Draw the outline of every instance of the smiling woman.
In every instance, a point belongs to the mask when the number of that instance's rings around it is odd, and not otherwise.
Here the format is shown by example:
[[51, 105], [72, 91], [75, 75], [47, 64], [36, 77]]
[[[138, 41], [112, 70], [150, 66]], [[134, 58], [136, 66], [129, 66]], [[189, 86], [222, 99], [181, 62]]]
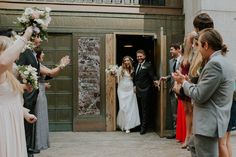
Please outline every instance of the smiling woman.
[[140, 120], [138, 107], [136, 95], [135, 95], [132, 78], [133, 80], [133, 76], [134, 70], [132, 63], [132, 58], [129, 56], [125, 56], [122, 61], [122, 65], [119, 69], [117, 73], [118, 88], [117, 91], [119, 103], [119, 110], [117, 118], [117, 124], [122, 131], [125, 129], [126, 133], [130, 133], [130, 129], [131, 129], [139, 125], [140, 125]]

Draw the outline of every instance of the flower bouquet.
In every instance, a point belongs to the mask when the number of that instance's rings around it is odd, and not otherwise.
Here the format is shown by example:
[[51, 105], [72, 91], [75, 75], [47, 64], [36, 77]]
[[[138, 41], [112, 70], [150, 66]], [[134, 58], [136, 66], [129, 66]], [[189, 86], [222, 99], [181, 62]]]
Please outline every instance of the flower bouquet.
[[51, 20], [50, 14], [49, 14], [51, 10], [49, 7], [45, 7], [45, 9], [40, 9], [36, 7], [32, 7], [34, 8], [26, 8], [22, 16], [17, 18], [18, 22], [23, 29], [25, 29], [30, 26], [34, 26], [33, 33], [32, 37], [34, 38], [35, 36], [39, 35], [42, 40], [47, 40], [47, 29], [49, 24]]
[[105, 69], [105, 72], [111, 74], [116, 74], [118, 70], [118, 65], [109, 65], [108, 68]]
[[33, 89], [38, 89], [38, 82], [37, 69], [33, 67], [30, 65], [19, 65], [17, 68], [17, 70], [19, 74], [20, 78], [21, 77], [24, 84], [29, 84], [31, 85]]

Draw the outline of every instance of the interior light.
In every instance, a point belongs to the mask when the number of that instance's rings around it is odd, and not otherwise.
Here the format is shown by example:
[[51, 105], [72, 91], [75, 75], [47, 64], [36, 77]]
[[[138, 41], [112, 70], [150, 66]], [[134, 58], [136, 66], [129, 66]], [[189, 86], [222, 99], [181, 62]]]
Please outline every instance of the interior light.
[[133, 47], [133, 45], [124, 45], [124, 47], [128, 48]]

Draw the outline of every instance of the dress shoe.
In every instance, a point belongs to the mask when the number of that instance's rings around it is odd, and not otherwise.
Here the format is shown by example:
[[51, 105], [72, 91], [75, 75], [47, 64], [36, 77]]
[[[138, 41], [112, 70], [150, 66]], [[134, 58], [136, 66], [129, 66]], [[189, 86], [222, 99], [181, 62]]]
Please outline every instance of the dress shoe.
[[31, 154], [36, 154], [40, 153], [40, 150], [36, 149], [34, 149], [28, 148], [28, 152]]
[[29, 154], [28, 152], [28, 157], [34, 157], [34, 155], [33, 154]]
[[172, 135], [166, 136], [167, 139], [175, 139], [176, 137], [176, 135], [174, 134]]
[[146, 132], [146, 130], [145, 129], [141, 129], [140, 134], [141, 135], [145, 134]]

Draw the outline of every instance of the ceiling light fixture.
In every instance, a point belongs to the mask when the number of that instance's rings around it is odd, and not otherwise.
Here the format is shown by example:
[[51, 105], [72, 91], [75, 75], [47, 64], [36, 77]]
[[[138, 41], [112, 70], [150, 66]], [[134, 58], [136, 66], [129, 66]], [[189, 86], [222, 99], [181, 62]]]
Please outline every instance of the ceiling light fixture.
[[124, 45], [124, 47], [129, 48], [133, 47], [133, 45]]

